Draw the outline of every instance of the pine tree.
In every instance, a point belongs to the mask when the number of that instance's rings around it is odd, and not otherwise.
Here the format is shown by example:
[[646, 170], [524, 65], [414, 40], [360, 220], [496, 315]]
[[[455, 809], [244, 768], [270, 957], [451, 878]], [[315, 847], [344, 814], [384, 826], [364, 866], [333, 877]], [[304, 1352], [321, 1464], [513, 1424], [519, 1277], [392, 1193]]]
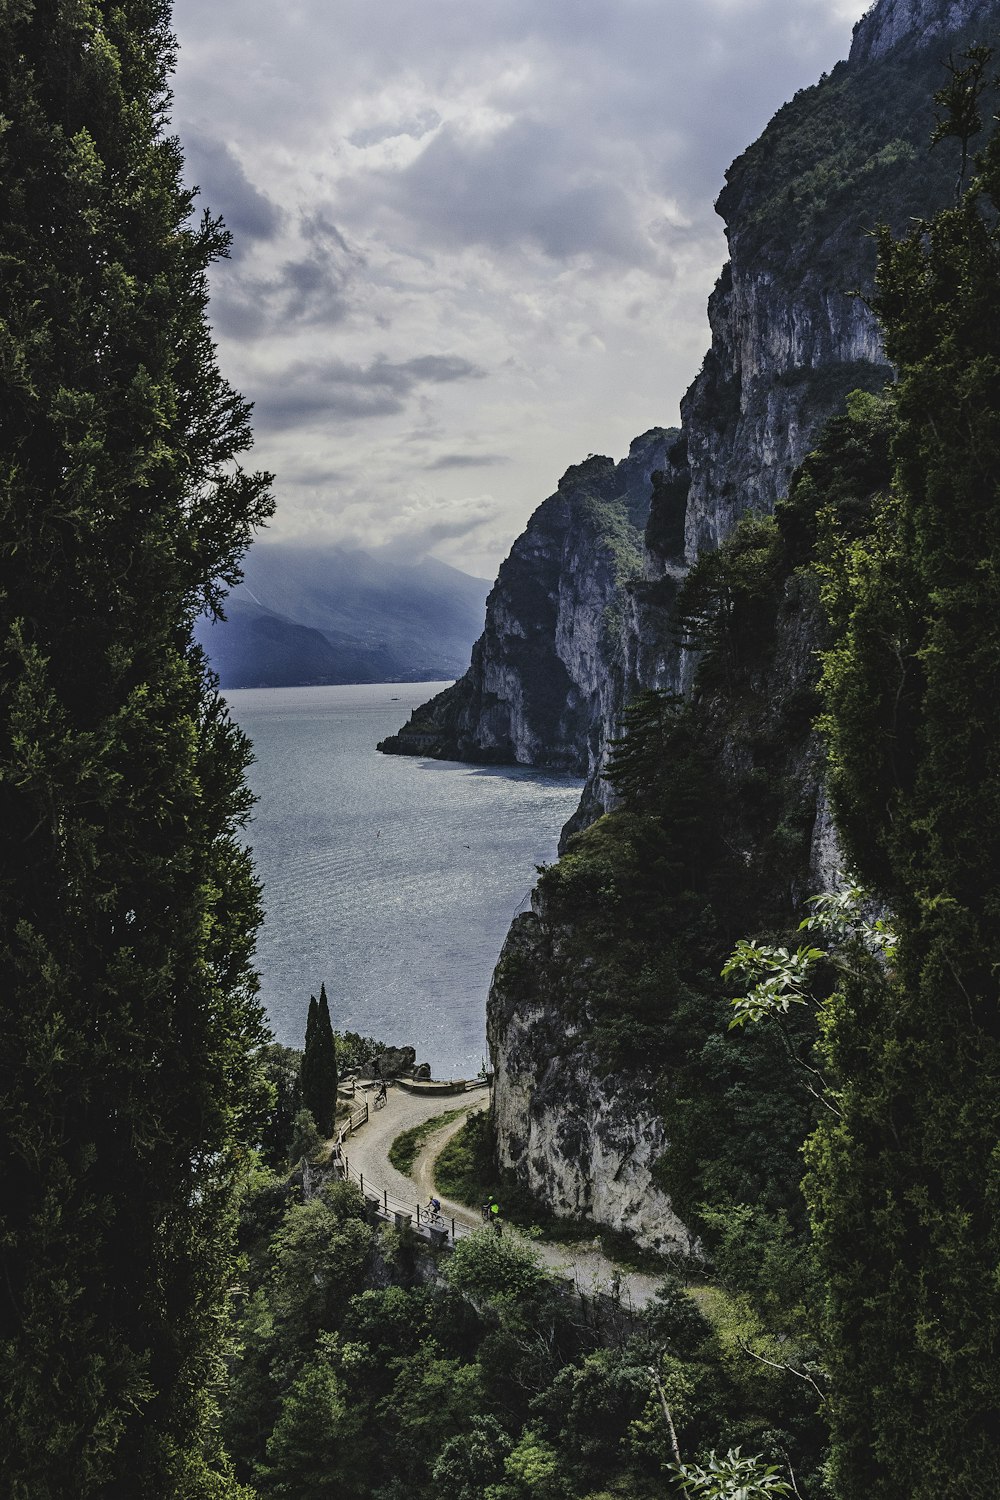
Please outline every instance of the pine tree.
[[302, 1096], [305, 1107], [310, 1110], [322, 1137], [329, 1137], [334, 1131], [338, 1078], [336, 1047], [324, 982], [318, 1002], [311, 996], [302, 1067]]
[[856, 869], [890, 906], [899, 941], [888, 969], [873, 961], [847, 981], [826, 1011], [825, 1061], [838, 1085], [839, 1120], [824, 1123], [810, 1146], [812, 1213], [826, 1283], [837, 1500], [934, 1500], [943, 1495], [994, 1496], [1000, 1481], [996, 1413], [1000, 1307], [1000, 1154], [1000, 1028], [997, 1011], [1000, 929], [1000, 389], [1000, 138], [996, 135], [979, 163], [980, 175], [959, 203], [897, 242], [882, 234], [876, 306], [898, 377], [894, 483], [865, 539], [834, 542], [827, 595], [839, 637], [825, 664], [826, 719], [837, 817]]
[[228, 718], [191, 636], [194, 619], [206, 605], [217, 609], [254, 527], [269, 513], [268, 476], [244, 473], [236, 459], [250, 444], [249, 407], [220, 377], [206, 320], [207, 268], [229, 242], [218, 220], [194, 221], [178, 143], [165, 129], [173, 46], [166, 0], [20, 0], [0, 6], [0, 705], [0, 1182], [0, 1491], [16, 1500], [227, 1495], [231, 1485], [211, 1470], [208, 1388], [218, 1369], [221, 1314], [229, 1280], [232, 1206], [256, 1100], [255, 1050], [265, 1038], [251, 963], [260, 896], [240, 831], [252, 803], [243, 778], [250, 748]]

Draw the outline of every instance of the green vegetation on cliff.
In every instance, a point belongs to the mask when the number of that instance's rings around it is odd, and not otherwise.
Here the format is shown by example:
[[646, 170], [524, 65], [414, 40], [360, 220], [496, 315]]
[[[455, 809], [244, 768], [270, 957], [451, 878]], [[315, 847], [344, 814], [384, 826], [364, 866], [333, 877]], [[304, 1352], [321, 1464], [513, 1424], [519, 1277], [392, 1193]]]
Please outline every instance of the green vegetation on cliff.
[[827, 1340], [833, 1382], [834, 1480], [842, 1500], [993, 1494], [1000, 1476], [995, 1424], [997, 1339], [1000, 1333], [997, 1135], [1000, 1071], [996, 978], [1000, 956], [1000, 702], [995, 687], [1000, 648], [998, 499], [1000, 495], [1000, 230], [1000, 133], [995, 133], [979, 164], [979, 177], [960, 203], [898, 241], [882, 235], [876, 306], [898, 371], [894, 481], [865, 536], [829, 526], [824, 590], [837, 635], [825, 658], [824, 688], [833, 795], [844, 840], [858, 873], [889, 907], [897, 941], [890, 966], [870, 965], [837, 992], [827, 1010], [823, 1055], [837, 1090], [842, 1118], [821, 1128], [810, 1147], [813, 1218], [826, 1291]]
[[585, 1035], [595, 1071], [641, 1077], [654, 1094], [669, 1143], [655, 1170], [656, 1179], [708, 1251], [737, 1327], [732, 1346], [749, 1367], [768, 1357], [797, 1369], [798, 1441], [814, 1455], [807, 1494], [825, 1493], [815, 1457], [823, 1445], [821, 1342], [823, 1291], [808, 1231], [801, 1151], [823, 1107], [817, 1098], [815, 1012], [796, 1007], [779, 1027], [730, 1030], [732, 989], [719, 975], [734, 938], [749, 930], [779, 942], [796, 926], [807, 891], [823, 757], [812, 727], [820, 707], [818, 646], [829, 642], [814, 554], [828, 550], [830, 534], [866, 535], [892, 475], [893, 398], [858, 392], [829, 426], [773, 518], [747, 515], [725, 545], [692, 568], [677, 600], [678, 631], [700, 657], [694, 691], [687, 700], [646, 693], [629, 710], [608, 771], [622, 806], [570, 840], [562, 859], [540, 878], [543, 941], [524, 971], [501, 976], [523, 1004], [552, 1006], [572, 1036]]
[[842, 290], [869, 283], [877, 252], [872, 232], [881, 223], [900, 233], [912, 221], [953, 200], [956, 153], [931, 150], [936, 108], [927, 79], [950, 52], [956, 54], [974, 42], [991, 40], [980, 23], [950, 35], [939, 47], [906, 46], [865, 66], [841, 62], [815, 85], [800, 91], [777, 112], [759, 139], [730, 166], [717, 209], [730, 223], [738, 217], [742, 254], [780, 278], [784, 269], [806, 260], [813, 272], [833, 271]]

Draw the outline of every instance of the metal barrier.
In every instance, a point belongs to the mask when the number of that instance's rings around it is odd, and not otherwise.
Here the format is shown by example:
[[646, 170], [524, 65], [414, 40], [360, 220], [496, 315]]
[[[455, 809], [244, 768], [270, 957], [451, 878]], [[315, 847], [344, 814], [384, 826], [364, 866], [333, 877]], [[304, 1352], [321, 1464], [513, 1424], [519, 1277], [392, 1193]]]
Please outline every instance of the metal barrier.
[[433, 1221], [426, 1207], [418, 1202], [407, 1202], [389, 1194], [387, 1190], [376, 1186], [369, 1180], [366, 1188], [364, 1174], [350, 1167], [349, 1158], [344, 1155], [342, 1162], [345, 1180], [355, 1181], [373, 1212], [387, 1221], [395, 1223], [397, 1227], [413, 1227], [433, 1243], [437, 1234], [441, 1236], [439, 1243], [452, 1242], [474, 1232], [475, 1227], [458, 1222], [453, 1217], [438, 1224]]
[[[359, 1109], [353, 1112], [338, 1132], [336, 1139], [335, 1158], [339, 1163], [344, 1179], [356, 1182], [368, 1202], [379, 1217], [395, 1222], [399, 1228], [412, 1226], [415, 1217], [417, 1231], [437, 1244], [454, 1243], [457, 1239], [474, 1232], [476, 1227], [458, 1222], [453, 1218], [440, 1224], [433, 1223], [425, 1206], [400, 1200], [369, 1182], [366, 1192], [364, 1174], [351, 1168], [348, 1157], [343, 1151], [344, 1144], [355, 1131], [369, 1119], [369, 1108], [367, 1100]], [[466, 1090], [485, 1086], [486, 1080], [478, 1079], [466, 1083]]]

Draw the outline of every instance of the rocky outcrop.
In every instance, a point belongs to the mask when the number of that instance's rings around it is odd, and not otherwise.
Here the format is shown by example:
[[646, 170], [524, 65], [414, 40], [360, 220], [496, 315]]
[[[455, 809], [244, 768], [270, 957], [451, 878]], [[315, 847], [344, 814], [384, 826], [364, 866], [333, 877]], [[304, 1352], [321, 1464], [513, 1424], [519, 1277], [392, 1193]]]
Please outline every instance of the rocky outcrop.
[[926, 46], [937, 41], [946, 40], [967, 25], [995, 20], [995, 7], [990, 0], [879, 0], [855, 26], [850, 58], [855, 64], [877, 61], [899, 45]]
[[890, 375], [874, 317], [863, 301], [829, 285], [822, 275], [805, 269], [795, 285], [741, 255], [738, 223], [729, 229], [733, 255], [708, 304], [713, 343], [700, 375], [684, 397], [681, 408], [691, 475], [685, 522], [685, 559], [692, 562], [704, 549], [718, 547], [747, 509], [768, 512], [787, 490], [792, 473], [812, 446], [826, 419], [839, 408], [846, 393], [859, 385], [878, 389]]
[[537, 906], [516, 918], [504, 948], [491, 988], [488, 1012], [488, 1040], [495, 1070], [492, 1118], [501, 1166], [512, 1172], [554, 1215], [624, 1230], [642, 1247], [663, 1251], [689, 1250], [692, 1240], [652, 1175], [655, 1164], [665, 1147], [664, 1127], [650, 1103], [649, 1081], [639, 1076], [602, 1076], [599, 1060], [586, 1043], [586, 1025], [567, 1026], [563, 1015], [535, 991], [533, 1002], [525, 1003], [524, 975], [536, 976], [550, 959], [553, 939]]
[[[746, 512], [769, 513], [787, 490], [791, 476], [852, 389], [879, 390], [891, 374], [865, 294], [873, 285], [875, 258], [871, 227], [885, 221], [898, 232], [951, 199], [955, 158], [927, 152], [942, 51], [982, 39], [973, 29], [1000, 16], [998, 0], [880, 0], [857, 26], [850, 60], [785, 106], [757, 142], [731, 168], [717, 206], [726, 223], [730, 257], [710, 301], [711, 348], [682, 405], [682, 429], [654, 483], [642, 575], [630, 579], [618, 606], [623, 624], [610, 663], [618, 679], [594, 686], [588, 700], [603, 716], [589, 736], [589, 777], [574, 828], [591, 822], [611, 800], [601, 771], [624, 704], [645, 688], [692, 692], [696, 655], [679, 650], [675, 603], [686, 574], [697, 559], [725, 542]], [[651, 1170], [665, 1145], [665, 1127], [652, 1103], [648, 1079], [607, 1071], [596, 1052], [586, 1006], [586, 957], [567, 955], [538, 905], [512, 929], [489, 999], [488, 1032], [496, 1078], [495, 1123], [500, 1161], [553, 1210], [630, 1231], [644, 1244], [680, 1244], [685, 1232]], [[760, 661], [747, 660], [736, 692], [717, 684], [703, 705], [727, 811], [726, 848], [744, 872], [735, 904], [750, 915], [766, 908], [776, 927], [809, 892], [835, 882], [842, 864], [822, 782], [822, 755], [811, 729], [819, 614], [787, 575]]]
[[595, 455], [567, 471], [554, 494], [535, 511], [502, 567], [488, 599], [485, 631], [473, 649], [471, 668], [456, 684], [415, 711], [401, 731], [380, 744], [381, 751], [472, 761], [528, 764], [585, 774], [594, 766], [599, 726], [612, 709], [608, 696], [622, 677], [618, 664], [625, 624], [622, 605], [625, 582], [642, 571], [641, 538], [649, 512], [652, 475], [665, 466], [667, 449], [678, 435], [656, 428], [633, 441], [628, 457], [619, 463]]

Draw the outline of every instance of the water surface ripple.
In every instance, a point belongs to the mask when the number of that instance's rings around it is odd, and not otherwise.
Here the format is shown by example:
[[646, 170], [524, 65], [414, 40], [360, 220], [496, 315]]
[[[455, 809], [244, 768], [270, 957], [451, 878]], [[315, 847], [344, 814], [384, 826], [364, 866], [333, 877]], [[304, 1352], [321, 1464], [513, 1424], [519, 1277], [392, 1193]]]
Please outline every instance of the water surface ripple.
[[258, 799], [250, 832], [267, 913], [256, 951], [264, 1004], [277, 1040], [301, 1047], [309, 998], [325, 980], [335, 1026], [414, 1046], [438, 1077], [476, 1075], [485, 1050], [485, 1002], [489, 980], [513, 914], [534, 883], [536, 865], [553, 860], [560, 830], [578, 802], [581, 781], [519, 768], [491, 768], [377, 754], [374, 745], [445, 684], [422, 683], [228, 691], [232, 715], [253, 741], [255, 760], [247, 777]]

